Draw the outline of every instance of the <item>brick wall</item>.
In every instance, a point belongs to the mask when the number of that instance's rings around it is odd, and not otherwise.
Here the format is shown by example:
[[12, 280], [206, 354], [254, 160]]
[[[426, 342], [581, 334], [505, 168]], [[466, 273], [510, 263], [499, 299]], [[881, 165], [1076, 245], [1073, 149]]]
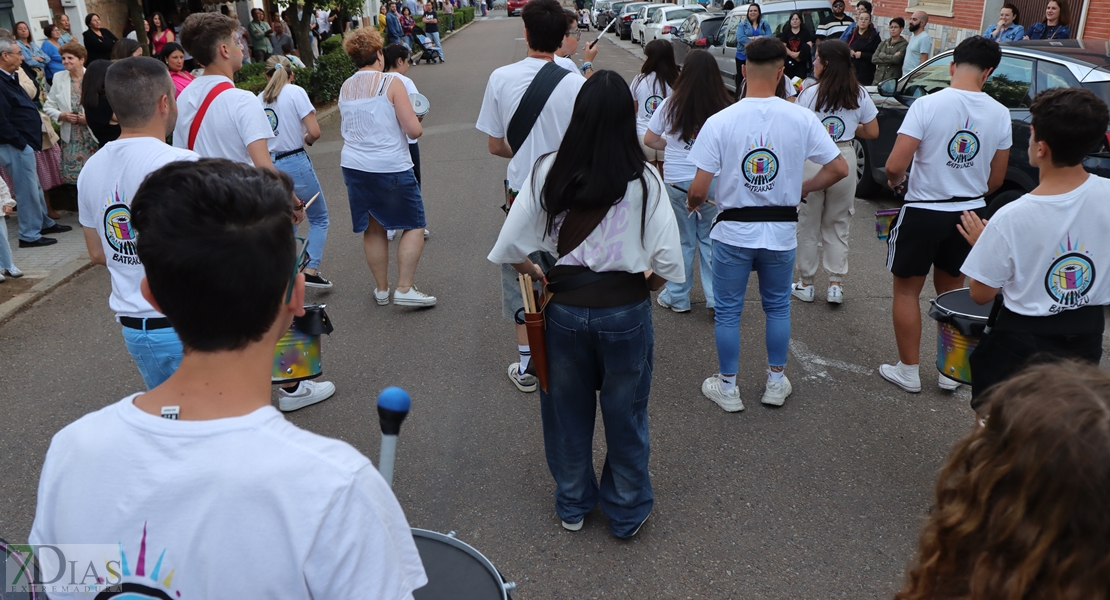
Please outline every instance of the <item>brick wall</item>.
[[[1084, 35], [1084, 39], [1091, 39], [1110, 40], [1110, 0], [1091, 0], [1088, 12]], [[1078, 25], [1078, 19], [1074, 20]]]
[[[978, 35], [982, 17], [983, 4], [982, 0], [954, 0], [952, 10], [954, 17], [930, 15], [927, 30], [933, 41], [933, 54], [952, 48], [967, 37]], [[901, 17], [908, 22], [911, 12], [907, 12], [907, 0], [873, 0], [874, 17], [881, 31], [887, 36], [886, 28], [891, 18]], [[910, 34], [907, 27], [903, 35], [908, 39]], [[1094, 0], [1106, 3], [1110, 6], [1110, 0]]]
[[[125, 0], [87, 0], [86, 5], [89, 13], [97, 13], [101, 20], [101, 27], [109, 29], [118, 37], [122, 38], [122, 32], [127, 20], [127, 5]], [[79, 36], [86, 28], [84, 24], [73, 22], [71, 29]]]

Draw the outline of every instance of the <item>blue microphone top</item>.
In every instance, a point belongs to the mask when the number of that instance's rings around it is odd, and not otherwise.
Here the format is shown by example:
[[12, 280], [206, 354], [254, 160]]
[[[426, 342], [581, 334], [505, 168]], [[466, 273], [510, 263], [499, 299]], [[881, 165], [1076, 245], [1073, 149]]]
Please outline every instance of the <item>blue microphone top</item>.
[[411, 407], [411, 400], [410, 396], [404, 389], [397, 387], [388, 387], [379, 394], [377, 402], [379, 408], [407, 414]]

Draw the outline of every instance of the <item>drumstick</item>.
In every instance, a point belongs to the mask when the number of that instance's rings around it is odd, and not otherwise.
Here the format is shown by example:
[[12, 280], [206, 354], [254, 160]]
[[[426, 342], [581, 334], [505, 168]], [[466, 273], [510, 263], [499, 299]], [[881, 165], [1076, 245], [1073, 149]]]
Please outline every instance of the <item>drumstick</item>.
[[533, 287], [533, 283], [530, 275], [524, 275], [526, 286], [528, 305], [527, 312], [532, 313], [536, 313]]
[[618, 19], [614, 18], [607, 25], [599, 34], [595, 40], [589, 44], [589, 47], [592, 48], [596, 46], [598, 42], [601, 38], [612, 26]]
[[322, 192], [317, 192], [304, 206], [305, 211], [313, 202], [314, 202], [317, 197], [319, 197]]
[[525, 313], [529, 312], [528, 311], [528, 301], [527, 299], [528, 295], [526, 291], [524, 275], [522, 274], [518, 274], [518, 279], [522, 295], [522, 301]]

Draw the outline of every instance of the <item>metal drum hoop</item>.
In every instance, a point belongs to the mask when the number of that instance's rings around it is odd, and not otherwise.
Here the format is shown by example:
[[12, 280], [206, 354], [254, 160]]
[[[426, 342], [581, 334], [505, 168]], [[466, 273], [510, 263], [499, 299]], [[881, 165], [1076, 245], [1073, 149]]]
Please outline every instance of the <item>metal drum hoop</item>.
[[[500, 573], [489, 560], [475, 548], [455, 537], [455, 532], [451, 531], [447, 534], [416, 528], [411, 529], [414, 538], [422, 538], [450, 546], [463, 552], [484, 567], [496, 584], [500, 592], [499, 597], [503, 600], [511, 600], [511, 593], [517, 585], [511, 582], [505, 582]], [[421, 588], [414, 591], [414, 597], [418, 599], [421, 597]]]

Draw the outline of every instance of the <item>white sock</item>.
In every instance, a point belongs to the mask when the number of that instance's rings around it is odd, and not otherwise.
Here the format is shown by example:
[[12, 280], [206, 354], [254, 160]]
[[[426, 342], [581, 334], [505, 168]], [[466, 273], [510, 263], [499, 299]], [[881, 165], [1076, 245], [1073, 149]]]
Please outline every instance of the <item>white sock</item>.
[[518, 345], [519, 361], [520, 364], [519, 369], [519, 373], [523, 375], [525, 372], [531, 360], [530, 345]]
[[908, 365], [903, 363], [899, 361], [896, 366], [899, 370], [908, 375], [911, 374], [917, 377], [919, 369], [919, 365], [916, 364], [912, 365]]
[[720, 379], [722, 383], [721, 387], [723, 391], [727, 392], [731, 390], [736, 387], [736, 375], [727, 375], [721, 374]]
[[784, 371], [779, 371], [769, 370], [768, 381], [773, 382], [781, 382], [784, 378]]

